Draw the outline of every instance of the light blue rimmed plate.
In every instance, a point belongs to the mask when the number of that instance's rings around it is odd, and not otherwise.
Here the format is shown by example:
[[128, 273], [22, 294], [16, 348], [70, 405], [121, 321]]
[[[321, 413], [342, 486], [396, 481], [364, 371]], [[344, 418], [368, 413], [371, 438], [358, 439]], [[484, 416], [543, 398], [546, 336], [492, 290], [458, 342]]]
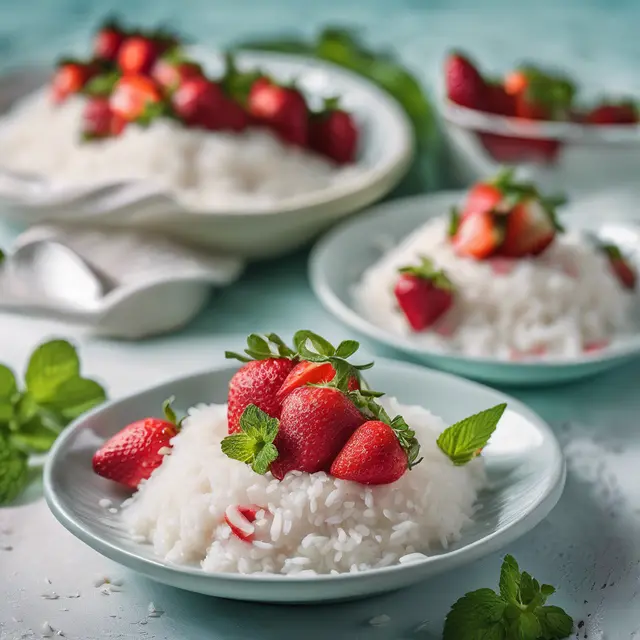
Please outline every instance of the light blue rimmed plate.
[[[395, 200], [372, 209], [352, 220], [337, 227], [320, 240], [312, 252], [309, 264], [310, 281], [315, 294], [329, 311], [360, 334], [403, 354], [436, 367], [485, 382], [519, 386], [549, 384], [585, 378], [614, 367], [640, 355], [640, 332], [614, 339], [609, 346], [599, 351], [572, 359], [558, 359], [544, 358], [519, 362], [468, 356], [450, 351], [437, 351], [426, 347], [410, 336], [400, 335], [379, 326], [359, 313], [354, 304], [352, 291], [365, 270], [379, 260], [383, 253], [381, 242], [390, 247], [396, 244], [431, 218], [446, 214], [453, 205], [458, 205], [464, 197], [464, 192], [444, 192], [435, 194]], [[592, 218], [579, 220], [576, 216], [572, 224], [616, 243], [640, 266], [640, 226], [631, 222], [604, 223]]]
[[197, 566], [173, 565], [155, 556], [151, 546], [134, 542], [125, 532], [119, 515], [100, 506], [99, 501], [105, 497], [117, 505], [127, 496], [116, 485], [95, 475], [91, 467], [92, 455], [101, 443], [130, 422], [148, 415], [154, 415], [165, 398], [175, 394], [177, 408], [182, 411], [199, 402], [226, 402], [228, 383], [236, 367], [216, 370], [178, 379], [124, 399], [108, 403], [81, 418], [59, 438], [49, 456], [44, 474], [45, 498], [54, 515], [71, 533], [103, 555], [160, 582], [191, 591], [232, 599], [285, 603], [319, 602], [357, 598], [398, 589], [478, 559], [505, 546], [531, 529], [544, 519], [560, 498], [565, 481], [565, 465], [558, 442], [545, 422], [520, 402], [502, 393], [451, 375], [404, 363], [382, 360], [366, 375], [373, 388], [384, 390], [404, 403], [423, 405], [450, 423], [499, 403], [508, 402], [508, 408], [484, 453], [490, 486], [480, 494], [477, 514], [472, 525], [465, 529], [461, 540], [450, 548], [422, 561], [359, 573], [300, 578], [275, 575], [206, 573]]

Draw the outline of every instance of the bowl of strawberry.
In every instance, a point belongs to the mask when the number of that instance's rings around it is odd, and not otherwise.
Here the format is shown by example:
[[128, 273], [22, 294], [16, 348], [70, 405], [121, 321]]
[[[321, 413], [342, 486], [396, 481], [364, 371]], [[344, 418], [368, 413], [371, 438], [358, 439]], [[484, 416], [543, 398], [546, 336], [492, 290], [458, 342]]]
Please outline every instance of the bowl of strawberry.
[[275, 334], [249, 335], [244, 352], [225, 354], [241, 363], [222, 369], [184, 378], [103, 407], [68, 429], [56, 444], [45, 472], [46, 496], [52, 511], [74, 534], [105, 555], [162, 582], [203, 593], [237, 599], [279, 602], [309, 602], [360, 597], [405, 586], [493, 551], [528, 530], [549, 512], [563, 491], [564, 467], [559, 446], [548, 426], [518, 401], [477, 384], [398, 362], [369, 362], [358, 358], [358, 343], [350, 338], [335, 345], [310, 330], [300, 330], [289, 344]]
[[[412, 134], [406, 115], [394, 101], [375, 86], [331, 64], [271, 53], [243, 52], [233, 56], [185, 44], [180, 36], [160, 30], [144, 30], [109, 21], [95, 32], [91, 52], [84, 58], [60, 58], [44, 87], [15, 99], [0, 121], [0, 198], [7, 203], [7, 215], [19, 221], [63, 220], [67, 223], [99, 222], [157, 229], [198, 244], [253, 257], [265, 257], [296, 248], [333, 221], [383, 196], [402, 178], [413, 154]], [[0, 93], [15, 97], [16, 81], [13, 76], [0, 83]]]
[[319, 242], [310, 258], [310, 279], [314, 291], [326, 308], [355, 330], [388, 347], [431, 364], [470, 377], [501, 384], [535, 385], [578, 379], [620, 364], [640, 353], [638, 274], [640, 270], [640, 233], [632, 223], [603, 223], [599, 215], [593, 221], [566, 215], [560, 196], [550, 194], [508, 169], [477, 183], [465, 192], [444, 192], [395, 201], [378, 207], [367, 216], [340, 226]]
[[501, 165], [516, 166], [526, 171], [530, 178], [547, 187], [579, 192], [633, 183], [640, 167], [638, 148], [640, 144], [639, 112], [635, 100], [623, 97], [583, 97], [576, 82], [564, 73], [530, 64], [518, 66], [502, 76], [486, 75], [469, 56], [461, 52], [452, 52], [447, 56], [444, 66], [444, 97], [441, 107], [444, 128], [456, 177], [466, 183], [489, 176]]

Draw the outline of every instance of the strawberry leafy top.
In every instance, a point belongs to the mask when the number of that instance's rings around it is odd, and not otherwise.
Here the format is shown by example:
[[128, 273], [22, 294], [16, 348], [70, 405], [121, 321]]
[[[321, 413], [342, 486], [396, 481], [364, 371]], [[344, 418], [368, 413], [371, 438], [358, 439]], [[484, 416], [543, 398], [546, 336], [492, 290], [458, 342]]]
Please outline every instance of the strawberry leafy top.
[[171, 396], [171, 397], [164, 401], [162, 407], [164, 416], [166, 420], [176, 426], [178, 430], [182, 427], [182, 424], [185, 418], [178, 419], [176, 414], [171, 404], [175, 401], [175, 396]]
[[437, 270], [434, 266], [433, 262], [427, 257], [421, 256], [419, 265], [412, 265], [403, 267], [399, 269], [399, 273], [403, 274], [412, 275], [430, 282], [437, 288], [449, 291], [454, 290], [454, 285], [443, 270]]
[[247, 347], [244, 351], [244, 355], [229, 351], [224, 352], [227, 359], [235, 359], [246, 363], [255, 360], [264, 360], [274, 358], [283, 358], [294, 359], [297, 355], [276, 333], [268, 333], [264, 337], [257, 334], [250, 334], [247, 339]]

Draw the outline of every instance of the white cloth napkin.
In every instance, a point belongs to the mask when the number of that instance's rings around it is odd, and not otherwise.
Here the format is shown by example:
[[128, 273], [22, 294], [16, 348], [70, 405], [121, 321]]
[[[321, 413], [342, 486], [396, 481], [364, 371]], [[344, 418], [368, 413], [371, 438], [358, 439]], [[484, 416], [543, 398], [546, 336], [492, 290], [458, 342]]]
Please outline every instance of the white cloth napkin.
[[[191, 320], [205, 302], [210, 286], [223, 286], [234, 282], [241, 274], [244, 264], [239, 258], [211, 253], [151, 232], [133, 230], [42, 224], [29, 228], [15, 240], [0, 271], [0, 309], [53, 317], [92, 326], [101, 333], [117, 337], [138, 338], [177, 328]], [[43, 242], [59, 243], [79, 256], [109, 284], [96, 300], [81, 293], [92, 273], [80, 268], [76, 279], [72, 263], [65, 265], [63, 280], [55, 273], [56, 259], [51, 266], [39, 264], [37, 259], [19, 260], [14, 257], [21, 248]], [[62, 295], [52, 295], [54, 289], [61, 290]]]

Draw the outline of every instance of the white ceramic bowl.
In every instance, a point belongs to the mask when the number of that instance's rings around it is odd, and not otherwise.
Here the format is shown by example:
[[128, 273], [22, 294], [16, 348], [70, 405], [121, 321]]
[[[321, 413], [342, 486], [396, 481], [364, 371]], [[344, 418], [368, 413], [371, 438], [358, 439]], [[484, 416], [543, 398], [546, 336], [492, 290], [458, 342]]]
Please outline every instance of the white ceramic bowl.
[[[360, 172], [328, 188], [312, 192], [271, 205], [252, 208], [212, 205], [206, 212], [197, 212], [178, 202], [171, 194], [144, 182], [122, 182], [78, 188], [61, 187], [36, 176], [20, 176], [7, 171], [0, 171], [0, 204], [4, 205], [0, 215], [23, 224], [57, 220], [154, 229], [202, 246], [230, 252], [242, 257], [259, 258], [280, 254], [302, 245], [336, 220], [381, 198], [395, 186], [405, 174], [413, 158], [413, 135], [410, 123], [403, 110], [390, 96], [359, 76], [328, 63], [299, 57], [278, 54], [245, 52], [237, 55], [239, 69], [259, 68], [284, 81], [295, 81], [315, 106], [325, 97], [340, 95], [345, 107], [353, 112], [362, 130], [362, 141], [357, 160]], [[0, 80], [0, 110], [4, 110], [17, 99], [28, 95], [46, 76], [41, 69], [22, 74], [13, 74]], [[223, 55], [194, 47], [192, 52], [214, 76], [223, 69]]]
[[466, 184], [494, 175], [501, 166], [517, 166], [522, 173], [545, 189], [582, 193], [620, 186], [635, 184], [640, 173], [640, 125], [619, 125], [597, 126], [568, 122], [536, 122], [485, 113], [440, 100], [440, 116], [454, 176], [459, 183]]
[[44, 479], [46, 500], [55, 517], [78, 538], [104, 555], [153, 579], [184, 589], [232, 599], [287, 603], [341, 600], [391, 591], [420, 581], [475, 560], [505, 546], [531, 529], [547, 515], [561, 496], [565, 479], [565, 463], [557, 440], [543, 420], [520, 402], [500, 392], [450, 375], [403, 363], [379, 360], [366, 376], [374, 388], [384, 390], [404, 403], [423, 405], [450, 423], [499, 403], [506, 402], [508, 407], [489, 445], [483, 450], [490, 485], [481, 492], [473, 523], [464, 529], [461, 540], [423, 560], [369, 571], [312, 577], [254, 574], [205, 573], [198, 565], [175, 565], [155, 556], [151, 545], [136, 543], [125, 531], [119, 514], [110, 512], [97, 503], [105, 497], [118, 505], [127, 495], [114, 484], [94, 474], [90, 466], [93, 453], [104, 441], [130, 422], [155, 413], [165, 398], [174, 394], [180, 412], [200, 402], [226, 403], [228, 383], [236, 368], [232, 367], [184, 377], [100, 407], [80, 419], [58, 439], [48, 458]]
[[[309, 264], [311, 285], [316, 295], [327, 309], [342, 321], [360, 334], [390, 348], [394, 355], [398, 352], [426, 363], [458, 374], [492, 383], [523, 386], [550, 384], [588, 377], [640, 356], [640, 327], [632, 334], [615, 337], [605, 349], [575, 358], [543, 358], [516, 362], [487, 357], [472, 357], [451, 351], [430, 349], [412, 336], [393, 332], [378, 325], [358, 311], [353, 299], [353, 289], [365, 271], [382, 257], [381, 238], [389, 248], [396, 244], [431, 218], [443, 215], [464, 198], [465, 192], [443, 192], [439, 193], [395, 200], [377, 207], [353, 220], [344, 223], [321, 239], [312, 252]], [[594, 219], [562, 220], [569, 225], [596, 233], [622, 247], [640, 270], [640, 225], [629, 222], [603, 223], [600, 215]]]

